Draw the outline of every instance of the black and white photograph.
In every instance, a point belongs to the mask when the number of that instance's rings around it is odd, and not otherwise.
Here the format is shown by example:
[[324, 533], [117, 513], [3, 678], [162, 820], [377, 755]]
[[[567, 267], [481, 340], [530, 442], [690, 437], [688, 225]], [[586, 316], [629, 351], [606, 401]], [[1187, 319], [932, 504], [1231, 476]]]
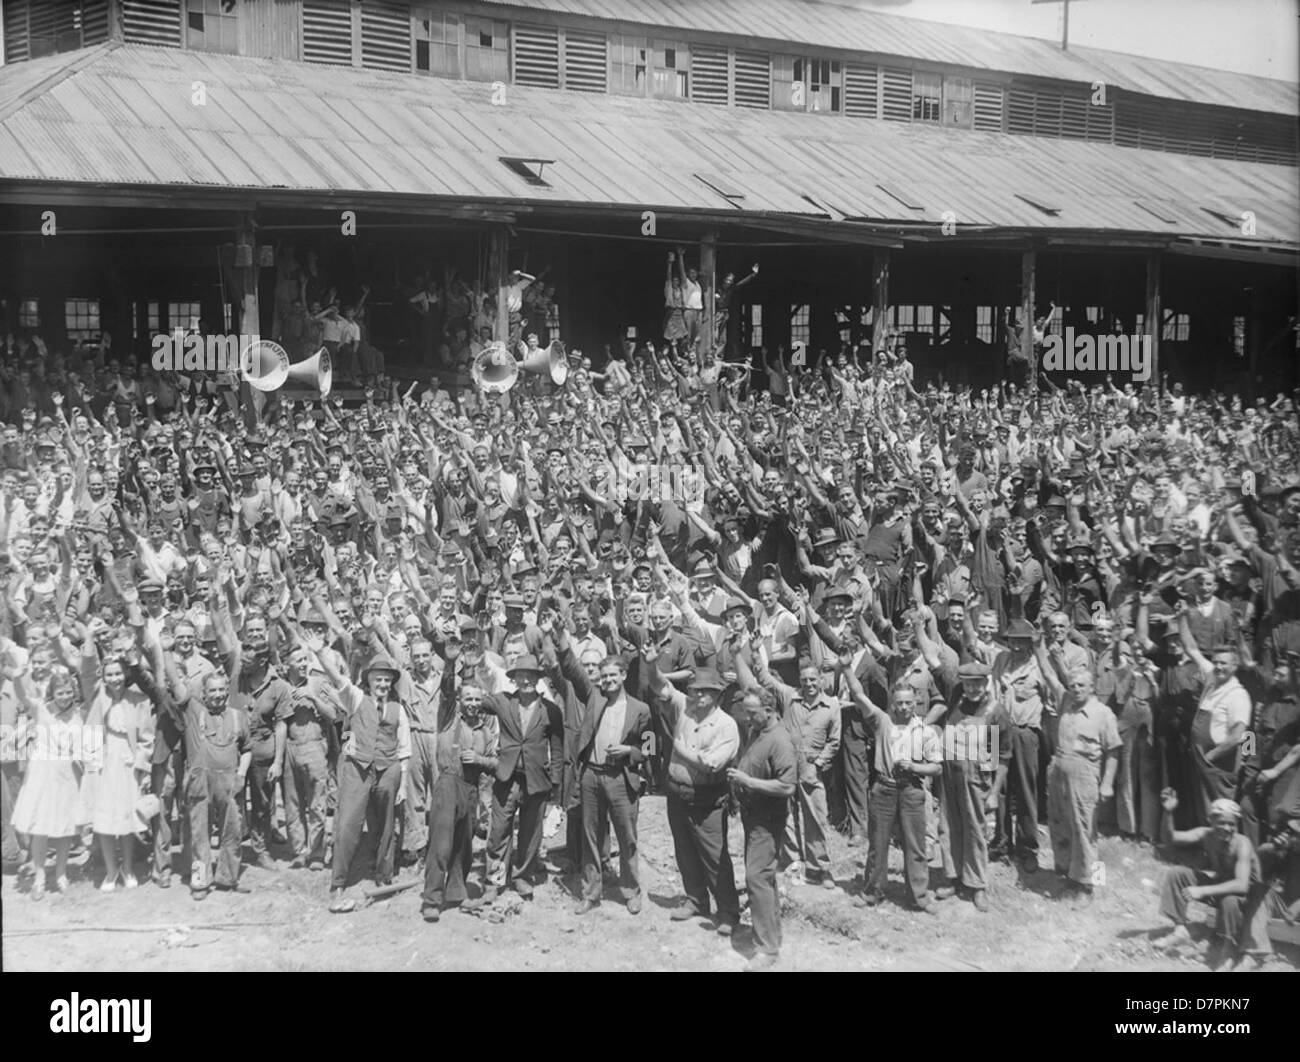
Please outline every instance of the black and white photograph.
[[[0, 730], [3, 969], [46, 975], [33, 1028], [193, 1045], [78, 978], [108, 974], [157, 1021], [171, 973], [728, 973], [1049, 974], [1033, 991], [1071, 993], [1083, 974], [1136, 975], [1079, 1030], [1080, 1038], [1252, 1037], [1250, 996], [1300, 968], [1300, 42], [1297, 0], [0, 0]], [[962, 979], [895, 990], [929, 1000], [985, 984]]]

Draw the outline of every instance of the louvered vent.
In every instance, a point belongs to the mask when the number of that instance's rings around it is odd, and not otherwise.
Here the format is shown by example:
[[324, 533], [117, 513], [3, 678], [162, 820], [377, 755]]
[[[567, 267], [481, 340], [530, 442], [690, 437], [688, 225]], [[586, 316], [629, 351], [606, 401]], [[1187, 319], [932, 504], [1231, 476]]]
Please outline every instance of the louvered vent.
[[606, 94], [608, 82], [608, 66], [607, 39], [604, 34], [591, 34], [566, 29], [564, 44], [564, 86], [570, 90]]
[[690, 96], [696, 102], [725, 106], [729, 101], [728, 74], [728, 53], [726, 49], [697, 46], [693, 49], [691, 70], [693, 77]]
[[1007, 130], [1011, 133], [1021, 135], [1032, 135], [1034, 131], [1035, 94], [1031, 92], [1012, 88], [1007, 95]]
[[517, 25], [514, 30], [514, 81], [521, 85], [552, 88], [560, 88], [559, 47], [558, 30], [553, 28], [531, 27]]
[[4, 59], [7, 64], [29, 59], [28, 8], [26, 0], [10, 0], [3, 5]]
[[1093, 104], [1089, 98], [1086, 119], [1086, 139], [1092, 141], [1109, 142], [1113, 139], [1114, 131], [1114, 105], [1109, 99], [1103, 104]]
[[352, 65], [352, 18], [349, 0], [303, 0], [302, 17], [302, 48], [303, 60], [307, 62], [336, 65]]
[[880, 97], [879, 84], [880, 74], [878, 68], [871, 66], [848, 65], [845, 70], [845, 114], [851, 117], [876, 118], [880, 116], [879, 103]]
[[886, 68], [882, 72], [882, 117], [886, 120], [908, 122], [912, 120], [913, 107], [912, 90], [912, 71]]
[[771, 105], [771, 81], [770, 58], [769, 54], [737, 51], [735, 57], [734, 89], [736, 106], [741, 107], [761, 109], [769, 109]]
[[406, 72], [412, 69], [411, 50], [411, 18], [409, 9], [377, 3], [370, 0], [361, 6], [361, 37], [362, 65], [367, 68]]
[[181, 43], [181, 15], [180, 0], [122, 0], [123, 35], [126, 42], [179, 47]]
[[978, 131], [991, 132], [1002, 132], [1004, 127], [1004, 93], [1001, 86], [992, 84], [976, 82], [974, 86], [973, 109], [973, 128]]
[[82, 46], [92, 46], [106, 41], [109, 36], [109, 0], [82, 0]]

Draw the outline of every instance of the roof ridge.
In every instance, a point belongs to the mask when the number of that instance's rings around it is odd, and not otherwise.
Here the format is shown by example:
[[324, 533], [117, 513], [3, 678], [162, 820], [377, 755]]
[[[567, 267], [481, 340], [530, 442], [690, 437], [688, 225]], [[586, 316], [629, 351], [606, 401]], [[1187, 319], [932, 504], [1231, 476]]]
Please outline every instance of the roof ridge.
[[[59, 84], [78, 73], [107, 54], [124, 46], [123, 42], [111, 39], [85, 49], [81, 49], [68, 53], [69, 61], [52, 70], [48, 75], [31, 86], [8, 104], [0, 108], [0, 123], [5, 122], [34, 99], [45, 94]], [[18, 64], [14, 64], [15, 69], [19, 69]]]

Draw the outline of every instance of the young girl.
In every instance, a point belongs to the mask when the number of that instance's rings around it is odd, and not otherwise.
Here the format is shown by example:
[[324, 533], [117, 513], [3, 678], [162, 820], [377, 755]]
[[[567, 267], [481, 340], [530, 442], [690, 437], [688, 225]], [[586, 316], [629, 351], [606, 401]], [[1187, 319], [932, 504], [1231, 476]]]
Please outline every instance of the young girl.
[[[92, 802], [92, 827], [98, 835], [105, 868], [101, 892], [112, 892], [120, 874], [125, 888], [134, 888], [138, 883], [133, 871], [134, 835], [138, 829], [135, 812], [136, 800], [150, 785], [154, 721], [151, 704], [147, 696], [137, 689], [127, 689], [125, 665], [120, 657], [109, 657], [99, 670], [100, 679], [88, 707], [87, 724], [89, 732], [102, 734], [103, 747]], [[83, 675], [94, 673], [94, 658], [83, 656]], [[118, 840], [121, 844], [122, 858], [119, 871]]]
[[[41, 900], [45, 893], [45, 858], [48, 841], [55, 841], [55, 892], [64, 892], [67, 887], [67, 862], [71, 841], [91, 819], [82, 796], [82, 784], [85, 769], [84, 758], [94, 752], [86, 747], [81, 691], [77, 677], [61, 665], [52, 670], [42, 698], [23, 694], [34, 722], [26, 735], [28, 765], [26, 779], [13, 808], [13, 827], [30, 838], [31, 861], [36, 875], [30, 894], [33, 900]], [[18, 685], [25, 692], [26, 683]]]

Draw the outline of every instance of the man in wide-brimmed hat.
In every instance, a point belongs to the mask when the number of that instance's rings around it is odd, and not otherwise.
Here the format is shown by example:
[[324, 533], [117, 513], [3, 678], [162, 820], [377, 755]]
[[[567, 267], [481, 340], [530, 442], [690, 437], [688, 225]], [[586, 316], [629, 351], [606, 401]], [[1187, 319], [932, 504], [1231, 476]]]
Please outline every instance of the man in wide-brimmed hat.
[[[533, 879], [538, 870], [546, 804], [553, 791], [558, 799], [564, 760], [564, 725], [560, 706], [538, 694], [538, 683], [545, 675], [535, 656], [525, 652], [506, 671], [516, 691], [495, 693], [486, 699], [483, 709], [498, 716], [499, 742], [487, 850], [487, 888], [468, 910], [490, 902], [509, 884], [524, 898], [532, 897]], [[507, 855], [513, 846], [513, 865], [508, 865]], [[518, 841], [512, 846], [517, 821]]]
[[404, 801], [410, 749], [410, 734], [407, 716], [394, 694], [400, 670], [387, 654], [379, 653], [362, 670], [360, 678], [365, 691], [350, 682], [328, 653], [312, 648], [317, 661], [336, 688], [343, 713], [344, 743], [338, 766], [338, 803], [334, 826], [334, 846], [330, 912], [339, 913], [354, 911], [356, 902], [346, 895], [352, 863], [360, 844], [362, 829], [367, 822], [379, 826], [375, 876], [378, 886], [390, 883], [394, 864], [394, 831], [397, 806]]

